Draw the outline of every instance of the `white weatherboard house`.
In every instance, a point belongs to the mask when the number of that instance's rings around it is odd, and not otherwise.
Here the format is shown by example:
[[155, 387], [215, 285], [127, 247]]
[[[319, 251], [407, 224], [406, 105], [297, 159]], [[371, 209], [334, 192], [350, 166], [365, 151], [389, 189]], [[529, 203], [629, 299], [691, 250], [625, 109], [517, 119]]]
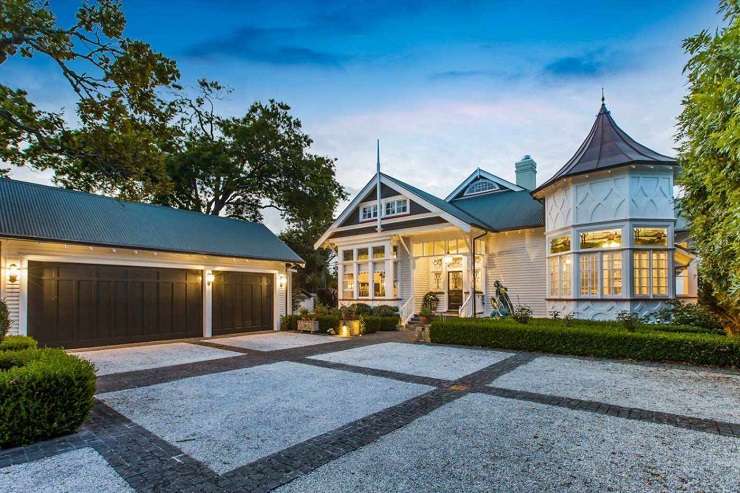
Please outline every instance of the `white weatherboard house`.
[[434, 292], [440, 300], [437, 311], [464, 317], [490, 315], [494, 283], [501, 280], [514, 304], [530, 305], [536, 316], [547, 316], [554, 311], [591, 319], [611, 319], [624, 309], [645, 316], [671, 298], [696, 298], [696, 261], [685, 240], [679, 240], [672, 184], [677, 167], [676, 160], [646, 148], [619, 128], [603, 103], [590, 132], [573, 157], [552, 178], [536, 188], [536, 164], [528, 155], [516, 164], [516, 184], [478, 168], [456, 188], [444, 200], [381, 172], [371, 179], [314, 245], [338, 251], [339, 305], [357, 303], [397, 305], [405, 322], [421, 310], [424, 294]]

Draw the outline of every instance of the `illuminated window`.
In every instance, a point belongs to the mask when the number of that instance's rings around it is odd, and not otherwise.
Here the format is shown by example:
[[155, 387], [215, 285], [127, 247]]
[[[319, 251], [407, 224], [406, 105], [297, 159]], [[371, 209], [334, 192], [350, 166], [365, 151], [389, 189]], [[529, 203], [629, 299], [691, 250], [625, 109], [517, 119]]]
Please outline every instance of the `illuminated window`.
[[352, 261], [354, 258], [354, 251], [351, 249], [347, 250], [343, 250], [342, 257], [343, 261]]
[[668, 293], [668, 257], [666, 251], [652, 251], [652, 296], [666, 296]]
[[571, 250], [571, 240], [570, 235], [560, 236], [561, 237], [552, 238], [550, 241], [550, 253], [556, 253], [567, 252]]
[[562, 296], [565, 297], [571, 296], [571, 256], [567, 255], [549, 258], [549, 279], [550, 297], [556, 297]]
[[668, 246], [668, 232], [667, 228], [645, 227], [637, 227], [633, 229], [634, 237], [634, 244], [637, 246]]
[[345, 299], [350, 299], [354, 298], [354, 273], [350, 272], [346, 272], [343, 274], [342, 289], [342, 297]]
[[580, 248], [583, 249], [606, 248], [615, 248], [621, 246], [621, 238], [622, 234], [621, 229], [612, 229], [608, 230], [580, 232]]
[[383, 259], [385, 256], [385, 247], [383, 246], [375, 246], [377, 247], [372, 247], [372, 258], [375, 259]]
[[620, 295], [622, 292], [622, 256], [621, 252], [616, 252], [612, 253], [602, 253], [602, 262], [603, 294], [606, 296]]
[[490, 180], [481, 179], [476, 181], [467, 187], [464, 193], [465, 196], [473, 195], [499, 190], [500, 188], [499, 186]]
[[367, 264], [359, 264], [358, 283], [358, 293], [359, 297], [369, 297], [370, 293], [369, 288], [369, 277], [368, 268]]
[[589, 254], [587, 255], [581, 255], [579, 268], [580, 274], [580, 296], [596, 296], [598, 292], [598, 254]]
[[374, 270], [373, 273], [373, 291], [374, 297], [384, 297], [386, 292], [385, 291], [385, 266], [384, 262], [375, 262], [373, 265]]
[[633, 294], [636, 296], [649, 296], [650, 263], [650, 251], [633, 251]]
[[[478, 254], [485, 254], [486, 250], [486, 241], [484, 238], [480, 239], [475, 240], [475, 253]], [[461, 240], [459, 241], [463, 241], [465, 240]]]
[[368, 248], [360, 248], [358, 249], [357, 250], [357, 260], [360, 261], [364, 261], [368, 260]]

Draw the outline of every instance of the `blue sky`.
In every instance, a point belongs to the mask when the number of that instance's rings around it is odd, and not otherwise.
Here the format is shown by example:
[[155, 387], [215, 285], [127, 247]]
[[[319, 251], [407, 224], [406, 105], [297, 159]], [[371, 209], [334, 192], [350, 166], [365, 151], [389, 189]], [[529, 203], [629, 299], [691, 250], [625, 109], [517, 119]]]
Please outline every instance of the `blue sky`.
[[[686, 59], [680, 46], [683, 38], [720, 23], [715, 1], [471, 1], [273, 1], [179, 0], [175, 2], [132, 0], [123, 2], [128, 21], [127, 36], [145, 40], [178, 62], [186, 87], [203, 77], [222, 81], [234, 91], [222, 105], [222, 113], [241, 115], [253, 100], [274, 98], [289, 103], [315, 141], [314, 151], [337, 158], [338, 179], [351, 193], [361, 188], [374, 171], [376, 137], [381, 139], [383, 171], [443, 197], [477, 166], [513, 181], [515, 161], [528, 153], [538, 162], [538, 184], [547, 179], [571, 156], [587, 133], [598, 109], [601, 87], [605, 87], [607, 104], [618, 123], [634, 138], [660, 152], [672, 154], [675, 121], [686, 86], [681, 71]], [[73, 98], [50, 63], [6, 62], [0, 77], [5, 83], [25, 87], [47, 110], [73, 106]], [[78, 2], [51, 0], [51, 6], [63, 21], [69, 20]], [[48, 182], [49, 175], [17, 169], [13, 177]], [[265, 220], [272, 229], [280, 229], [280, 219], [271, 215]]]

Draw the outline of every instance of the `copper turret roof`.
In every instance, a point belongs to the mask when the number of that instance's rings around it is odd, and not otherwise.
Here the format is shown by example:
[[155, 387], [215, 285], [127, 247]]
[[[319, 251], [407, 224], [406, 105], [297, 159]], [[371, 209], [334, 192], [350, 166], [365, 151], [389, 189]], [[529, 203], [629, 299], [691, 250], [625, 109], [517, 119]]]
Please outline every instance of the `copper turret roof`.
[[602, 105], [594, 123], [587, 137], [573, 156], [554, 176], [535, 189], [533, 193], [540, 191], [563, 178], [632, 164], [648, 164], [677, 165], [675, 158], [658, 153], [635, 141], [616, 124], [602, 100]]

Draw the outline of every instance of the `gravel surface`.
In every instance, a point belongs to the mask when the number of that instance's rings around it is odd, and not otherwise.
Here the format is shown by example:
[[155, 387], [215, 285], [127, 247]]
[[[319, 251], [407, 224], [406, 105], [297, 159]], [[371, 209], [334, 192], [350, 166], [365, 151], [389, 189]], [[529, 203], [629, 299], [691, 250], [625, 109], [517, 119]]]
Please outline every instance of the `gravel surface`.
[[201, 361], [231, 357], [241, 355], [239, 353], [185, 343], [174, 343], [170, 344], [157, 344], [153, 345], [80, 352], [72, 352], [76, 355], [91, 361], [97, 368], [96, 375], [103, 375], [170, 366]]
[[171, 443], [220, 474], [368, 415], [429, 391], [431, 387], [295, 363], [283, 362], [197, 377], [140, 388], [101, 394], [96, 396], [132, 420]]
[[277, 332], [270, 334], [265, 334], [245, 335], [233, 337], [212, 339], [206, 339], [210, 342], [214, 342], [219, 344], [263, 351], [272, 351], [313, 345], [346, 340], [340, 337], [320, 335], [316, 335], [288, 332]]
[[625, 406], [718, 420], [740, 423], [740, 374], [721, 373], [698, 369], [681, 369], [566, 358], [540, 357], [535, 360], [494, 381], [491, 385], [513, 389], [603, 402]]
[[740, 488], [740, 440], [661, 425], [477, 394], [471, 394], [447, 405], [372, 444], [342, 457], [282, 487], [279, 492], [405, 492], [409, 491], [442, 492], [502, 491], [513, 492], [552, 491], [716, 491], [737, 492]]
[[0, 490], [4, 493], [62, 493], [133, 492], [131, 488], [99, 454], [91, 448], [83, 448], [40, 460], [11, 466], [0, 469]]
[[512, 354], [487, 350], [438, 346], [433, 346], [399, 343], [385, 343], [315, 356], [311, 359], [315, 359], [420, 376], [451, 380], [457, 379], [491, 365], [511, 356]]

